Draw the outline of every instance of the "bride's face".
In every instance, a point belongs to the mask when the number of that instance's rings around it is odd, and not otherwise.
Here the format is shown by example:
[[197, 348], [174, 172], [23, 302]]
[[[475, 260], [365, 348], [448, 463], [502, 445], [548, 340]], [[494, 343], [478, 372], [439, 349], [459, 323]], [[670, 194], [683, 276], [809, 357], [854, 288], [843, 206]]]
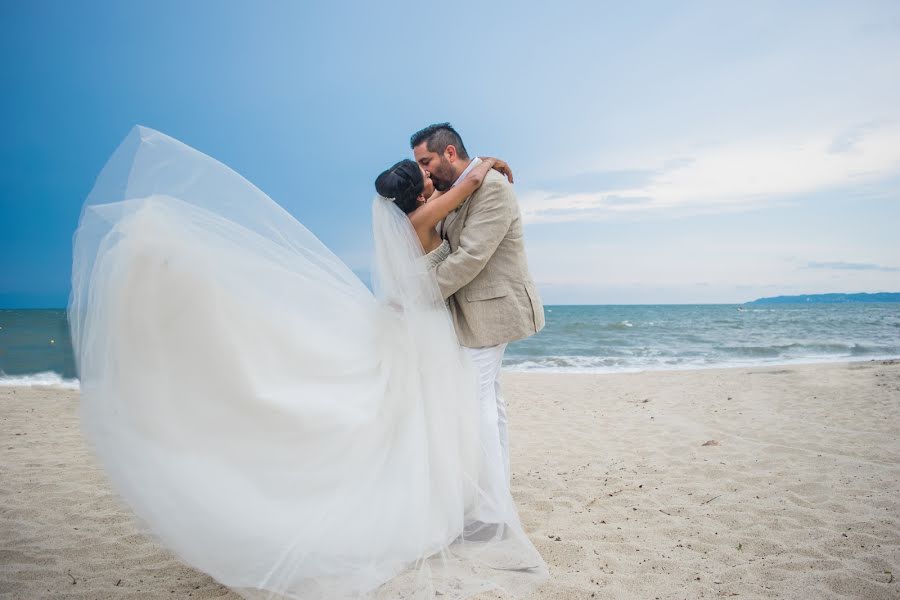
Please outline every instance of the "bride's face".
[[432, 196], [435, 190], [435, 188], [430, 176], [420, 165], [420, 169], [422, 172], [423, 180], [424, 182], [422, 194], [426, 200]]

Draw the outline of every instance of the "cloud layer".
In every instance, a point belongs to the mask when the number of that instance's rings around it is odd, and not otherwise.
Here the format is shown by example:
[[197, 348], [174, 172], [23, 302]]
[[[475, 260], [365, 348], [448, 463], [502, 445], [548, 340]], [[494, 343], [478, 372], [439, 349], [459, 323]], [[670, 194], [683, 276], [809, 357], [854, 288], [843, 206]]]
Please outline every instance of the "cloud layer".
[[[639, 218], [669, 214], [721, 212], [752, 209], [794, 196], [852, 186], [856, 188], [900, 174], [900, 126], [888, 125], [851, 127], [833, 134], [786, 135], [754, 138], [711, 146], [689, 155], [671, 155], [653, 164], [632, 164], [619, 171], [583, 174], [573, 179], [577, 182], [595, 181], [594, 189], [577, 191], [535, 189], [524, 192], [521, 198], [524, 219], [529, 223], [557, 223], [571, 221], [602, 220], [620, 217]], [[566, 182], [559, 182], [561, 188], [566, 188]]]

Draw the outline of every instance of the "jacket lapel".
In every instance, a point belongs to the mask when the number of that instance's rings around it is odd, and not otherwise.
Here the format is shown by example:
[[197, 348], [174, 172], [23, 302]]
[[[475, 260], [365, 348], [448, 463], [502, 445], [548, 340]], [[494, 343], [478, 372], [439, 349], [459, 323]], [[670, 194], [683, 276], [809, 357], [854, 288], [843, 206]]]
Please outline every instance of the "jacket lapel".
[[450, 242], [451, 250], [455, 250], [458, 246], [461, 229], [467, 215], [470, 197], [463, 201], [463, 203], [457, 210], [451, 213], [445, 218], [443, 228], [445, 233], [444, 237]]

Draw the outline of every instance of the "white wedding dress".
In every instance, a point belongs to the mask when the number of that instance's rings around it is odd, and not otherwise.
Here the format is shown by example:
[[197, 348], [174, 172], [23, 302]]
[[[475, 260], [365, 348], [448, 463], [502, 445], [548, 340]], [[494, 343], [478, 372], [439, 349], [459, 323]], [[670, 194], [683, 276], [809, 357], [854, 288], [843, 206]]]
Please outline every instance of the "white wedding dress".
[[547, 577], [546, 566], [524, 533], [510, 494], [491, 498], [480, 492], [479, 480], [502, 466], [480, 450], [475, 378], [461, 353], [431, 269], [436, 255], [424, 257], [407, 219], [391, 202], [377, 197], [373, 212], [376, 245], [374, 293], [309, 231], [250, 183], [217, 161], [156, 131], [137, 126], [109, 159], [85, 205], [74, 241], [73, 284], [69, 315], [81, 384], [82, 425], [112, 483], [147, 529], [183, 560], [247, 597], [332, 598], [462, 598], [491, 588], [524, 595]]

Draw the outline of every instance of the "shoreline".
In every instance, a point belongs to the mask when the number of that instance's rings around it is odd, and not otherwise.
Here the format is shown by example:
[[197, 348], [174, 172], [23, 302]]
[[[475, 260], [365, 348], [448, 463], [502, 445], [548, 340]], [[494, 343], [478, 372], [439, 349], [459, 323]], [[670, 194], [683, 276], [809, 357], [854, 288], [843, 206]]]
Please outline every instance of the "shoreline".
[[861, 357], [857, 359], [843, 357], [832, 359], [824, 358], [820, 360], [806, 359], [799, 359], [795, 361], [778, 361], [748, 364], [724, 364], [679, 366], [668, 368], [642, 368], [611, 370], [567, 368], [547, 368], [517, 369], [513, 367], [503, 367], [502, 373], [523, 374], [529, 373], [569, 375], [608, 375], [646, 373], [714, 371], [737, 369], [750, 369], [780, 367], [795, 367], [825, 365], [835, 365], [865, 363], [882, 363], [889, 364], [900, 363], [900, 356], [881, 356], [879, 357]]
[[[847, 365], [863, 363], [876, 363], [887, 365], [900, 363], [900, 356], [886, 356], [882, 357], [847, 358], [814, 360], [810, 359], [800, 359], [796, 361], [746, 364], [734, 364], [683, 366], [667, 368], [640, 368], [611, 370], [567, 368], [542, 368], [520, 369], [513, 367], [502, 367], [501, 372], [510, 375], [525, 375], [529, 374], [550, 375], [616, 375], [716, 371], [760, 369], [778, 367], [794, 367], [840, 365]], [[80, 391], [80, 381], [76, 379], [66, 379], [54, 371], [45, 371], [23, 375], [9, 375], [0, 374], [0, 388], [47, 388]]]

